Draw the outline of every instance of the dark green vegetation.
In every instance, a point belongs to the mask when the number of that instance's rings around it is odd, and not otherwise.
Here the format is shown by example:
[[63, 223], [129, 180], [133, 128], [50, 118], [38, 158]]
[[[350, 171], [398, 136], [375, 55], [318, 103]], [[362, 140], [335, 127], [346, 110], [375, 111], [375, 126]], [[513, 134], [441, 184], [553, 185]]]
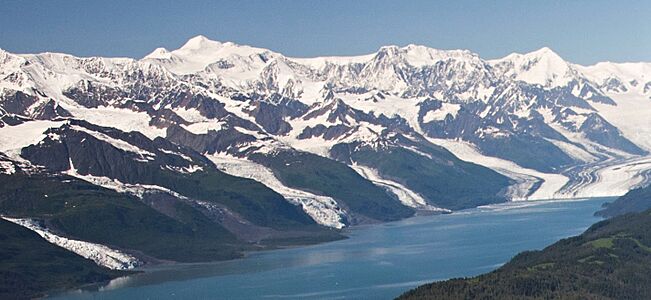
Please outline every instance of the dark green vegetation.
[[426, 148], [424, 153], [431, 154], [432, 159], [404, 148], [395, 148], [385, 151], [376, 151], [369, 149], [353, 152], [351, 156], [352, 160], [362, 165], [375, 167], [384, 178], [390, 179], [401, 183], [422, 196], [431, 204], [440, 207], [455, 210], [469, 208], [487, 204], [505, 202], [504, 192], [509, 183], [509, 179], [487, 168], [459, 160], [446, 150], [433, 148]]
[[611, 203], [606, 204], [604, 209], [596, 213], [597, 216], [610, 217], [632, 212], [640, 212], [645, 210], [651, 208], [651, 186], [646, 186], [648, 187], [635, 189], [630, 191], [626, 194], [615, 201]]
[[380, 221], [393, 221], [411, 216], [414, 212], [409, 208], [404, 206], [390, 196], [381, 188], [366, 180], [345, 164], [328, 159], [314, 154], [294, 151], [285, 151], [272, 156], [265, 156], [257, 154], [252, 155], [252, 159], [272, 169], [279, 180], [288, 186], [313, 192], [319, 194], [324, 194], [340, 201], [345, 204], [350, 211]]
[[[137, 132], [125, 133], [114, 129], [96, 126], [80, 121], [70, 121], [72, 125], [48, 130], [47, 132], [58, 135], [57, 139], [47, 138], [41, 143], [24, 148], [20, 153], [34, 164], [47, 167], [48, 171], [57, 172], [69, 170], [71, 161], [79, 174], [107, 177], [125, 183], [155, 185], [164, 187], [194, 199], [223, 205], [255, 225], [280, 229], [298, 225], [316, 225], [314, 221], [298, 207], [288, 202], [280, 195], [260, 183], [253, 180], [232, 176], [219, 171], [204, 157], [195, 152], [181, 148], [162, 139], [150, 140]], [[86, 131], [97, 132], [134, 145], [151, 153], [147, 160], [131, 152], [118, 148], [106, 141], [90, 134]], [[188, 166], [202, 168], [191, 173], [177, 171]]]
[[150, 181], [144, 182], [166, 187], [185, 196], [195, 199], [224, 205], [254, 224], [279, 229], [286, 229], [295, 226], [316, 226], [315, 222], [297, 206], [290, 204], [279, 194], [254, 180], [232, 176], [215, 170], [193, 172], [189, 174], [181, 174], [173, 172], [161, 172]]
[[[6, 215], [39, 219], [44, 221], [48, 228], [67, 237], [103, 244], [116, 248], [129, 250], [141, 257], [184, 262], [197, 262], [230, 259], [240, 257], [245, 250], [267, 249], [282, 246], [322, 242], [342, 238], [337, 232], [309, 223], [299, 228], [303, 231], [287, 235], [271, 235], [256, 245], [240, 239], [213, 219], [187, 203], [175, 200], [155, 209], [136, 197], [106, 189], [65, 175], [27, 174], [19, 173], [9, 175], [0, 174], [0, 212]], [[55, 289], [66, 289], [85, 284], [106, 280], [124, 273], [107, 270], [68, 251], [50, 244], [34, 233], [17, 225], [2, 223], [0, 227], [0, 274], [2, 278], [0, 285], [0, 299], [37, 296]], [[188, 186], [188, 194], [200, 196], [202, 191], [210, 188], [211, 178], [193, 177], [198, 185], [204, 184], [204, 189]], [[260, 222], [272, 222], [278, 228], [298, 223], [283, 223], [274, 219], [266, 219], [262, 213]], [[245, 209], [256, 209], [247, 206], [246, 200], [242, 200]], [[257, 190], [249, 190], [245, 192], [254, 194]], [[228, 188], [237, 189], [238, 185], [232, 185]], [[266, 212], [275, 212], [272, 206]]]
[[[301, 208], [288, 202], [279, 194], [256, 181], [232, 176], [217, 170], [211, 162], [196, 153], [158, 139], [152, 141], [137, 133], [126, 133], [77, 122], [72, 125], [50, 130], [47, 138], [42, 142], [23, 149], [22, 154], [32, 162], [43, 167], [25, 172], [20, 165], [0, 153], [0, 161], [13, 166], [17, 171], [10, 175], [0, 173], [0, 214], [17, 217], [42, 220], [49, 229], [65, 237], [102, 244], [128, 252], [146, 261], [200, 262], [240, 258], [244, 251], [270, 249], [289, 245], [310, 244], [344, 238], [337, 231], [317, 225]], [[41, 276], [51, 276], [26, 272], [16, 288], [35, 294], [109, 279], [112, 272], [105, 270], [96, 274], [80, 267], [70, 268], [53, 268], [60, 278], [47, 285], [39, 283]], [[105, 188], [61, 173], [73, 169], [76, 173], [118, 180], [140, 190], [138, 197]], [[146, 159], [139, 154], [121, 149], [85, 131], [92, 130], [134, 144], [151, 154]], [[60, 248], [66, 255], [56, 259], [63, 264], [71, 257], [81, 258]], [[48, 255], [49, 248], [34, 248], [34, 255]], [[10, 243], [0, 245], [0, 251], [13, 251]], [[162, 187], [175, 191], [169, 192], [157, 187], [137, 188], [149, 185]], [[6, 293], [20, 293], [9, 285]], [[183, 171], [188, 167], [195, 167], [194, 172]], [[72, 126], [81, 126], [88, 130], [80, 130]], [[69, 265], [74, 267], [77, 261], [71, 260]], [[104, 270], [96, 265], [93, 270]], [[25, 269], [37, 268], [36, 264]]]
[[481, 145], [482, 153], [490, 156], [494, 156], [516, 162], [520, 166], [537, 170], [543, 172], [555, 172], [573, 163], [573, 159], [550, 142], [543, 138], [526, 136], [511, 136], [503, 138], [485, 139], [480, 141]]
[[112, 271], [99, 267], [93, 262], [57, 246], [52, 245], [35, 233], [23, 227], [1, 219], [0, 220], [0, 299], [26, 299], [43, 296], [45, 291], [69, 289], [90, 282], [99, 282], [108, 280], [118, 276], [128, 274], [128, 272]]
[[472, 278], [456, 279], [424, 285], [402, 295], [399, 299], [651, 299], [651, 209], [640, 213], [623, 215], [595, 224], [580, 236], [564, 239], [540, 251], [523, 252], [502, 267], [493, 272]]
[[248, 248], [232, 234], [216, 223], [182, 203], [176, 203], [175, 218], [167, 216], [140, 202], [137, 198], [99, 187], [71, 177], [66, 178], [44, 175], [31, 175], [14, 174], [10, 176], [0, 175], [0, 212], [13, 216], [35, 218], [45, 220], [48, 226], [76, 239], [110, 245], [116, 247], [141, 251], [146, 255], [161, 259], [180, 261], [200, 261], [226, 259], [238, 257], [241, 250]]

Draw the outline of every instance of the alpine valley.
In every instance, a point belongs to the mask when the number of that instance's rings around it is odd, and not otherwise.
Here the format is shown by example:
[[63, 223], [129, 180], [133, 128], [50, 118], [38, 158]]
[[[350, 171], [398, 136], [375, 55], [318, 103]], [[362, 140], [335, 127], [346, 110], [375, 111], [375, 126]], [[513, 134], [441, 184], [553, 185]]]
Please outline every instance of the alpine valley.
[[[587, 67], [567, 62], [548, 48], [488, 61], [467, 50], [440, 50], [417, 45], [381, 47], [375, 54], [347, 57], [292, 58], [266, 49], [214, 41], [198, 35], [173, 52], [160, 48], [141, 59], [74, 56], [60, 53], [15, 54], [0, 50], [0, 209], [3, 243], [12, 247], [0, 251], [0, 258], [17, 264], [1, 264], [0, 274], [13, 280], [6, 284], [26, 287], [18, 297], [40, 296], [54, 289], [67, 288], [115, 277], [141, 265], [171, 262], [199, 262], [237, 258], [250, 251], [344, 239], [342, 227], [400, 220], [418, 214], [436, 214], [509, 201], [617, 196], [650, 183], [651, 167], [651, 63], [600, 63]], [[72, 269], [63, 276], [54, 272], [38, 272], [40, 277], [18, 276], [19, 260], [53, 270], [56, 264], [66, 264]], [[54, 261], [46, 259], [61, 247], [73, 251]], [[0, 298], [12, 291], [6, 286], [0, 286]]]

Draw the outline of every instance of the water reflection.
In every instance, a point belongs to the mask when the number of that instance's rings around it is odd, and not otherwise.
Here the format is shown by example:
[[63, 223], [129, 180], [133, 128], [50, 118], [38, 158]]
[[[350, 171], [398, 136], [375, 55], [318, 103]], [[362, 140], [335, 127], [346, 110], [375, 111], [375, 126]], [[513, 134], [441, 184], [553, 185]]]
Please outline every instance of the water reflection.
[[115, 289], [123, 288], [124, 287], [129, 286], [130, 282], [134, 280], [132, 276], [122, 276], [124, 277], [119, 277], [112, 280], [107, 284], [103, 286], [98, 289], [100, 291], [107, 291]]

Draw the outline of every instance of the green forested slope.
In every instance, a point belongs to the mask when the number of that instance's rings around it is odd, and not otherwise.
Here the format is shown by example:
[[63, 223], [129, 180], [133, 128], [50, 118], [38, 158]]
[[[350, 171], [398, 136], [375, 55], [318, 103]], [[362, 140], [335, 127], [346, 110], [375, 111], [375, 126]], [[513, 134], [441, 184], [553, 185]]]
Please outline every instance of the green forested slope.
[[4, 220], [0, 219], [0, 299], [26, 299], [43, 296], [46, 291], [66, 289], [91, 282], [105, 281], [118, 276], [128, 274], [128, 272], [114, 271], [99, 267], [93, 262], [48, 242], [35, 233], [23, 227]]
[[402, 295], [399, 299], [651, 299], [651, 209], [641, 213], [624, 215], [597, 223], [580, 236], [564, 239], [540, 251], [523, 252], [502, 267], [490, 273], [471, 278], [456, 279], [424, 285]]

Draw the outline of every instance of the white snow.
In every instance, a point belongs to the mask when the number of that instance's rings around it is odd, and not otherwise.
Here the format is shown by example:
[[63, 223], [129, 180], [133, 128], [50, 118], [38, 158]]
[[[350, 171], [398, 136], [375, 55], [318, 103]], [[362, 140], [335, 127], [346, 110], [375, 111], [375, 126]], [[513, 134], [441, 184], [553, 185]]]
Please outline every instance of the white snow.
[[575, 191], [570, 191], [569, 197], [595, 197], [618, 196], [624, 195], [628, 191], [648, 182], [649, 178], [645, 173], [651, 170], [651, 156], [629, 159], [624, 161], [597, 167], [589, 170], [594, 177], [594, 181], [584, 186]]
[[291, 60], [301, 64], [309, 66], [316, 69], [321, 69], [325, 68], [329, 64], [340, 65], [344, 65], [360, 63], [364, 63], [369, 61], [376, 55], [373, 53], [371, 54], [362, 55], [356, 56], [328, 56], [308, 58], [298, 58], [294, 57], [290, 58]]
[[[392, 46], [385, 46], [381, 48], [392, 48], [405, 58], [406, 62], [415, 67], [420, 67], [434, 64], [439, 61], [450, 59], [467, 59], [474, 56], [469, 50], [442, 50], [420, 45], [410, 44], [404, 47]], [[324, 69], [328, 64], [339, 65], [360, 64], [365, 63], [373, 59], [377, 53], [354, 56], [335, 56], [325, 57], [303, 58], [292, 58], [290, 59], [302, 64], [307, 65], [316, 69]]]
[[[199, 35], [187, 41], [181, 48], [169, 52], [158, 49], [153, 52], [144, 58], [145, 61], [153, 61], [157, 60], [172, 72], [178, 74], [189, 74], [202, 71], [207, 68], [211, 64], [223, 60], [236, 60], [240, 62], [246, 62], [250, 63], [255, 61], [255, 55], [262, 54], [271, 51], [264, 49], [251, 47], [243, 45], [239, 45], [229, 42], [224, 43], [211, 40], [203, 36]], [[265, 66], [263, 62], [256, 67]]]
[[449, 210], [435, 207], [431, 205], [427, 204], [426, 200], [422, 196], [403, 185], [394, 181], [382, 178], [377, 171], [371, 168], [357, 164], [353, 164], [351, 167], [359, 174], [375, 184], [388, 190], [396, 196], [401, 203], [407, 206], [423, 210], [450, 212]]
[[160, 47], [158, 48], [157, 48], [149, 54], [142, 59], [171, 59], [172, 57], [172, 55], [167, 49]]
[[30, 219], [25, 219], [13, 218], [2, 216], [3, 219], [24, 227], [33, 231], [49, 242], [60, 247], [75, 253], [85, 258], [93, 261], [99, 265], [110, 269], [119, 270], [128, 270], [142, 265], [142, 262], [133, 256], [104, 245], [78, 240], [70, 239], [54, 234], [47, 228], [43, 226], [34, 220]]
[[479, 114], [480, 118], [482, 118], [482, 119], [487, 117], [490, 112], [492, 108], [492, 106], [491, 105], [487, 105], [485, 109], [480, 113]]
[[126, 132], [136, 131], [140, 132], [151, 139], [158, 137], [164, 137], [166, 134], [166, 129], [162, 128], [158, 128], [148, 125], [152, 118], [144, 112], [136, 112], [126, 109], [107, 107], [101, 107], [89, 109], [76, 106], [71, 106], [61, 105], [66, 109], [75, 117], [89, 122], [99, 126], [112, 127], [120, 130]]
[[194, 123], [187, 125], [181, 125], [184, 129], [192, 133], [197, 134], [206, 134], [210, 131], [220, 131], [223, 127], [225, 124], [224, 122], [212, 121], [207, 121], [205, 122], [200, 122]]
[[192, 123], [207, 121], [208, 121], [208, 119], [202, 115], [200, 111], [196, 109], [192, 108], [187, 109], [185, 108], [177, 108], [173, 109], [174, 112], [185, 120]]
[[300, 205], [305, 212], [314, 220], [319, 224], [326, 226], [340, 229], [345, 226], [344, 221], [347, 213], [342, 209], [334, 199], [330, 197], [317, 195], [304, 191], [288, 187], [278, 180], [270, 169], [251, 161], [223, 155], [206, 155], [211, 160], [224, 172], [235, 176], [254, 179], [280, 194], [295, 205]]
[[16, 171], [16, 169], [13, 163], [9, 161], [0, 161], [0, 174], [4, 174], [9, 175], [14, 174]]
[[[586, 138], [584, 133], [571, 131], [560, 124], [552, 121], [554, 116], [550, 109], [539, 109], [538, 111], [543, 117], [548, 125], [569, 140], [573, 142], [581, 145], [590, 153], [599, 153], [608, 156], [612, 156], [614, 155], [622, 157], [630, 157], [631, 155], [623, 151], [603, 146]], [[571, 156], [578, 158], [582, 156], [586, 158], [585, 154], [578, 153], [579, 150], [570, 148], [566, 145], [557, 145], [557, 147]]]
[[477, 56], [468, 50], [446, 50], [436, 49], [420, 45], [409, 44], [401, 49], [407, 62], [413, 66], [419, 67], [433, 65], [439, 61], [451, 59], [459, 60], [463, 61], [477, 58]]
[[179, 152], [172, 151], [160, 148], [158, 150], [164, 153], [169, 154], [175, 155], [180, 157], [188, 161], [192, 161], [192, 158], [189, 157]]
[[116, 192], [129, 194], [142, 199], [145, 193], [153, 191], [166, 193], [180, 199], [189, 199], [189, 198], [169, 189], [155, 185], [141, 184], [134, 184], [124, 183], [118, 180], [102, 176], [96, 176], [88, 174], [85, 175], [79, 174], [71, 159], [69, 159], [70, 169], [64, 172], [64, 173], [68, 175], [88, 182], [92, 184], [116, 191]]
[[[601, 62], [591, 66], [584, 66], [576, 65], [576, 68], [590, 80], [599, 84], [603, 84], [608, 79], [612, 78], [617, 79], [623, 83], [628, 89], [640, 93], [644, 93], [644, 86], [647, 82], [651, 82], [651, 63], [647, 62], [629, 63]], [[631, 82], [638, 82], [635, 86]], [[647, 91], [647, 93], [651, 93], [651, 91]]]
[[[647, 96], [641, 94], [635, 91], [631, 91], [622, 94], [606, 93], [618, 104], [615, 106], [597, 103], [592, 104], [607, 121], [617, 127], [625, 137], [637, 145], [647, 150], [651, 151], [651, 99]], [[651, 72], [648, 76], [651, 77]]]
[[66, 122], [55, 121], [30, 121], [17, 125], [0, 127], [0, 151], [15, 159], [20, 159], [20, 152], [22, 148], [39, 143], [42, 140], [46, 137], [45, 132], [50, 128], [58, 128]]
[[203, 167], [198, 165], [191, 165], [187, 167], [169, 166], [164, 166], [164, 168], [174, 171], [179, 173], [188, 174], [203, 170]]
[[[329, 150], [335, 145], [340, 143], [357, 142], [362, 142], [376, 144], [385, 128], [383, 126], [363, 121], [354, 120], [347, 116], [346, 123], [340, 120], [336, 120], [332, 122], [328, 120], [330, 110], [321, 115], [306, 120], [301, 117], [285, 120], [292, 125], [292, 131], [286, 135], [275, 137], [280, 141], [295, 148], [329, 158]], [[377, 116], [383, 115], [389, 117], [399, 116], [408, 120], [411, 125], [419, 129], [418, 122], [418, 118], [419, 104], [422, 99], [413, 98], [405, 99], [390, 95], [385, 95], [385, 99], [380, 99], [376, 102], [366, 100], [378, 92], [371, 92], [361, 95], [336, 93], [336, 99], [340, 99], [347, 105], [354, 109]], [[322, 137], [314, 137], [307, 139], [300, 139], [296, 138], [308, 127], [314, 127], [318, 125], [333, 126], [339, 124], [343, 124], [354, 129], [352, 131], [336, 139], [327, 140]], [[324, 102], [304, 114], [308, 115], [312, 112], [323, 108], [333, 102]]]
[[154, 160], [156, 155], [155, 154], [140, 148], [120, 139], [113, 138], [103, 133], [91, 130], [81, 126], [74, 125], [70, 127], [77, 131], [83, 132], [88, 134], [100, 140], [110, 144], [116, 148], [129, 152], [137, 154], [144, 160]]
[[[460, 159], [481, 165], [492, 169], [504, 175], [513, 179], [518, 183], [510, 189], [510, 193], [512, 200], [528, 200], [557, 199], [559, 190], [570, 180], [566, 177], [559, 174], [544, 173], [534, 170], [525, 168], [518, 165], [513, 162], [502, 159], [481, 154], [474, 146], [466, 142], [454, 140], [436, 139], [429, 139], [432, 143], [442, 146], [451, 152]], [[535, 183], [542, 180], [542, 184], [530, 195], [528, 195]]]
[[548, 88], [558, 87], [567, 85], [573, 78], [573, 70], [570, 65], [551, 49], [545, 47], [538, 50], [525, 54], [513, 53], [503, 58], [489, 61], [494, 66], [500, 67], [500, 64], [507, 65], [503, 70], [506, 76], [522, 81], [533, 84], [538, 84]]
[[553, 139], [546, 139], [571, 157], [578, 160], [585, 162], [594, 162], [599, 159], [585, 150], [573, 144]]
[[[65, 54], [49, 53], [34, 55], [14, 55], [0, 50], [0, 79], [14, 73], [16, 78], [0, 81], [0, 91], [15, 89], [34, 95], [33, 87], [47, 94], [41, 101], [52, 98], [76, 117], [98, 125], [114, 127], [124, 131], [138, 131], [150, 138], [165, 136], [165, 129], [150, 126], [151, 117], [145, 113], [110, 107], [84, 108], [62, 95], [62, 90], [86, 80], [111, 87], [120, 87], [124, 83], [123, 73], [143, 69], [154, 72], [155, 76], [169, 76], [173, 84], [187, 84], [164, 69], [176, 74], [193, 74], [206, 84], [216, 83], [239, 91], [262, 93], [286, 89], [306, 104], [318, 103], [330, 83], [337, 87], [363, 87], [371, 90], [363, 94], [336, 92], [335, 96], [351, 107], [374, 115], [401, 116], [419, 133], [423, 133], [418, 123], [419, 105], [424, 98], [404, 98], [399, 96], [406, 83], [398, 75], [394, 67], [402, 68], [406, 65], [422, 67], [446, 60], [454, 60], [455, 78], [448, 78], [446, 85], [451, 86], [478, 70], [476, 66], [488, 63], [496, 74], [550, 88], [565, 86], [574, 80], [597, 87], [611, 79], [620, 80], [629, 91], [599, 91], [612, 98], [618, 105], [590, 103], [600, 115], [621, 130], [624, 136], [644, 149], [651, 150], [651, 90], [644, 91], [646, 85], [651, 83], [651, 63], [601, 63], [586, 67], [566, 62], [548, 47], [525, 54], [513, 54], [498, 60], [483, 61], [477, 55], [465, 50], [440, 50], [416, 45], [383, 47], [380, 51], [387, 56], [383, 58], [376, 53], [346, 57], [290, 58], [265, 49], [214, 41], [198, 35], [173, 52], [159, 47], [141, 61], [118, 58], [79, 58]], [[602, 195], [607, 188], [619, 194], [625, 185], [620, 179], [625, 178], [635, 184], [639, 183], [642, 169], [623, 167], [616, 169], [613, 164], [627, 165], [631, 155], [599, 145], [583, 135], [552, 121], [554, 117], [550, 111], [540, 110], [549, 125], [571, 141], [548, 140], [573, 158], [594, 165], [585, 171], [599, 174], [598, 181], [572, 192]], [[274, 138], [281, 142], [259, 141], [248, 146], [263, 145], [262, 153], [289, 146], [328, 157], [332, 146], [338, 143], [356, 141], [376, 143], [383, 127], [346, 118], [344, 122], [328, 122], [325, 115], [310, 120], [296, 119], [288, 120], [294, 129], [288, 135]], [[510, 190], [514, 199], [564, 197], [558, 191], [568, 179], [564, 175], [547, 174], [523, 168], [511, 162], [482, 155], [471, 145], [456, 141], [440, 141], [459, 156], [494, 169], [515, 179], [519, 183]], [[0, 150], [17, 159], [21, 148], [42, 140], [44, 131], [61, 123], [36, 121], [20, 125], [0, 127]], [[306, 126], [342, 124], [349, 123], [356, 131], [337, 140], [326, 140], [321, 137], [299, 140], [298, 136]], [[195, 109], [173, 108], [176, 113], [192, 124], [182, 126], [188, 131], [201, 134], [213, 130], [219, 131], [224, 124], [206, 119]], [[230, 99], [210, 89], [197, 88], [226, 105], [228, 111], [246, 120], [255, 121], [246, 111], [251, 108], [249, 103]], [[480, 84], [473, 88], [453, 95], [460, 100], [485, 101], [495, 93], [495, 86]], [[448, 115], [456, 117], [461, 105], [445, 102], [442, 109], [427, 112], [423, 119], [425, 123], [443, 119]], [[153, 157], [132, 145], [97, 135], [123, 149], [142, 154], [144, 159]], [[588, 112], [572, 107], [578, 114], [564, 118], [578, 127], [585, 121]], [[618, 163], [596, 164], [596, 153], [628, 159]], [[531, 117], [531, 106], [523, 104], [511, 113], [524, 118]], [[475, 133], [497, 137], [506, 134], [488, 125]], [[483, 119], [503, 108], [489, 105], [480, 115]], [[541, 187], [530, 196], [525, 193], [539, 180], [544, 180]], [[271, 137], [264, 134], [236, 128], [259, 139]], [[445, 99], [442, 91], [437, 91], [431, 97]], [[193, 166], [181, 172], [197, 171]], [[573, 94], [577, 94], [581, 86], [575, 86]], [[480, 75], [477, 81], [488, 78]]]
[[461, 107], [462, 106], [458, 104], [454, 104], [443, 102], [441, 108], [436, 110], [431, 110], [426, 113], [423, 117], [423, 123], [428, 123], [434, 121], [441, 121], [445, 119], [450, 114], [452, 118], [456, 118], [457, 114]]
[[308, 139], [298, 139], [295, 137], [298, 133], [294, 134], [294, 132], [301, 132], [297, 130], [300, 127], [294, 127], [294, 130], [290, 134], [286, 136], [282, 136], [277, 139], [296, 149], [312, 153], [321, 156], [326, 157], [330, 157], [330, 150], [333, 145], [336, 144], [336, 140], [328, 141], [321, 137], [315, 137]]

